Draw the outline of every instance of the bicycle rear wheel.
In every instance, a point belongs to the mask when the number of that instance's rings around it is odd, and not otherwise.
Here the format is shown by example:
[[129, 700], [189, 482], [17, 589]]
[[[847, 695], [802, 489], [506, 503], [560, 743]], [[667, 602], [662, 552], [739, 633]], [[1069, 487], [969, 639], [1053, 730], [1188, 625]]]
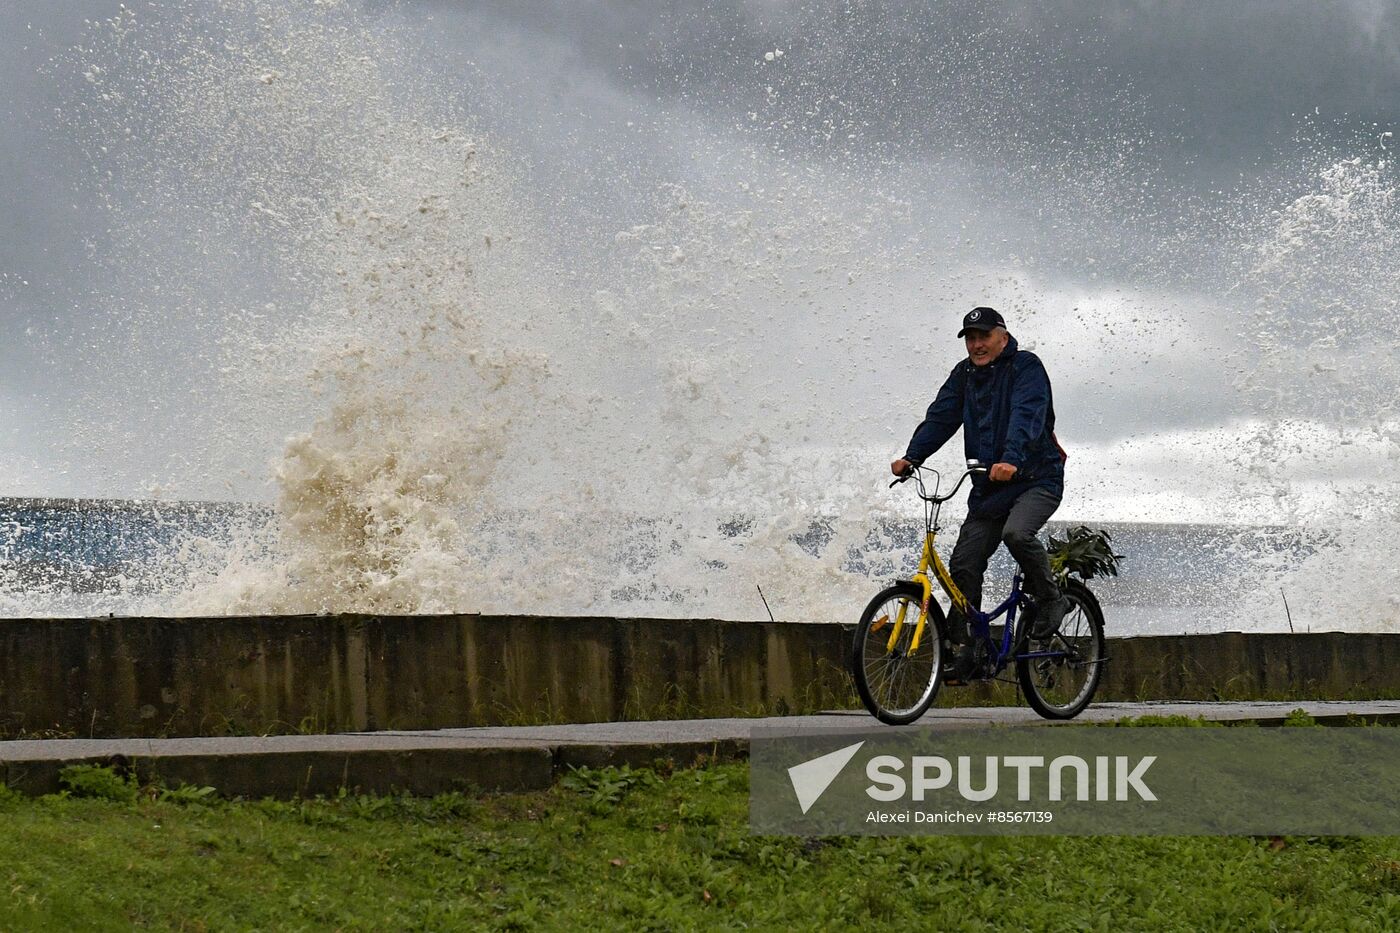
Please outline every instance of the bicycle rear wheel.
[[1053, 652], [1046, 656], [1018, 659], [1017, 664], [1018, 679], [1030, 706], [1042, 717], [1050, 719], [1070, 719], [1076, 716], [1091, 702], [1100, 680], [1105, 659], [1104, 623], [1101, 609], [1093, 595], [1082, 583], [1070, 579], [1062, 591], [1071, 604], [1056, 634], [1047, 641], [1032, 641], [1028, 647], [1031, 652]]
[[852, 673], [861, 699], [868, 711], [882, 722], [895, 725], [908, 724], [918, 719], [934, 702], [942, 680], [942, 660], [943, 613], [937, 603], [931, 603], [928, 618], [917, 649], [910, 651], [922, 600], [922, 588], [914, 583], [897, 583], [878, 593], [863, 611], [856, 629], [851, 660]]

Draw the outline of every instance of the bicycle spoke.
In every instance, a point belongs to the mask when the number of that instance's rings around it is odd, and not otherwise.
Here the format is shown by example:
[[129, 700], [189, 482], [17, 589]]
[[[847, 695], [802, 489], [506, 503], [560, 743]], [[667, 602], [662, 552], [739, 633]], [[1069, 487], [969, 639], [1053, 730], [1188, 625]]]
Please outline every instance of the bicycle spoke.
[[870, 677], [872, 690], [877, 684], [887, 689], [898, 669], [900, 659], [898, 653], [885, 653], [874, 661], [874, 667], [870, 671]]

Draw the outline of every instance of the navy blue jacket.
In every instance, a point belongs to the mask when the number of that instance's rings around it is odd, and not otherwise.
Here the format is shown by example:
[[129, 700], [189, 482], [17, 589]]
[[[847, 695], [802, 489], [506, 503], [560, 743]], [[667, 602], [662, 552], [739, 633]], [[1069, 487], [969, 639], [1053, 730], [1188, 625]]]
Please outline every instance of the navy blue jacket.
[[1002, 461], [1018, 468], [1012, 482], [993, 483], [984, 475], [974, 475], [968, 505], [969, 518], [1003, 517], [1022, 493], [1039, 486], [1063, 495], [1063, 459], [1052, 435], [1055, 422], [1050, 381], [1043, 365], [1035, 353], [1019, 350], [1016, 339], [1011, 336], [1005, 349], [994, 361], [980, 368], [966, 358], [954, 367], [911, 439], [904, 458], [919, 465], [963, 427], [965, 456], [989, 466]]

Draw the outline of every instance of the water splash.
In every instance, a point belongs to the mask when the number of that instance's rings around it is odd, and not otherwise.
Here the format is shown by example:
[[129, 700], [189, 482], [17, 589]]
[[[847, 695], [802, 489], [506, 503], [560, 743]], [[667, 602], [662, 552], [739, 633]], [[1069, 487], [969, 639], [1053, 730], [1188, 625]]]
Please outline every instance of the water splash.
[[1393, 334], [1400, 323], [1400, 267], [1394, 262], [1400, 214], [1394, 163], [1381, 156], [1338, 160], [1319, 169], [1307, 190], [1268, 214], [1246, 243], [1252, 262], [1238, 292], [1247, 309], [1247, 336], [1257, 348], [1256, 362], [1239, 380], [1240, 391], [1260, 418], [1244, 438], [1236, 459], [1271, 495], [1291, 524], [1320, 545], [1304, 559], [1259, 561], [1256, 585], [1247, 593], [1254, 603], [1268, 605], [1289, 598], [1296, 626], [1321, 630], [1366, 629], [1392, 625], [1400, 605], [1400, 592], [1390, 585], [1389, 554], [1400, 531], [1400, 497], [1392, 474], [1400, 457], [1400, 418], [1396, 414], [1395, 389], [1400, 383]]
[[[176, 7], [148, 40], [129, 11], [82, 53], [85, 79], [103, 103], [78, 112], [83, 138], [141, 140], [122, 154], [95, 142], [94, 163], [124, 174], [107, 207], [119, 224], [109, 261], [144, 264], [152, 276], [165, 277], [148, 225], [153, 217], [175, 217], [202, 258], [248, 243], [275, 279], [272, 302], [245, 284], [229, 301], [211, 303], [207, 281], [178, 289], [175, 301], [124, 301], [114, 314], [141, 342], [172, 322], [195, 322], [186, 342], [217, 378], [195, 390], [211, 407], [200, 425], [226, 436], [191, 472], [217, 472], [243, 437], [264, 448], [283, 426], [292, 436], [272, 459], [276, 519], [225, 541], [182, 539], [167, 587], [142, 607], [185, 613], [324, 611], [425, 612], [482, 609], [602, 611], [654, 598], [679, 615], [704, 610], [752, 616], [754, 579], [791, 574], [794, 585], [817, 590], [854, 576], [813, 558], [798, 540], [816, 515], [867, 514], [840, 477], [868, 471], [825, 453], [810, 486], [789, 477], [819, 446], [806, 399], [782, 421], [788, 393], [815, 393], [836, 375], [812, 370], [833, 354], [811, 331], [824, 307], [879, 301], [885, 288], [868, 280], [894, 263], [880, 228], [900, 221], [908, 207], [879, 196], [845, 207], [830, 183], [761, 164], [720, 197], [700, 198], [674, 182], [658, 185], [637, 222], [601, 242], [563, 242], [526, 189], [527, 170], [432, 87], [396, 71], [408, 53], [361, 13], [341, 7], [230, 2], [211, 25], [194, 7]], [[813, 602], [790, 600], [797, 617]]]

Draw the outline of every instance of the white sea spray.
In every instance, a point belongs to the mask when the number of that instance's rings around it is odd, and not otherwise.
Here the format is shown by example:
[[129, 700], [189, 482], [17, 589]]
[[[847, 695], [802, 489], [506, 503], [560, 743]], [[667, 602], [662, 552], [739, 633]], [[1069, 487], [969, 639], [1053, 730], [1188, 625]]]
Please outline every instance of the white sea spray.
[[1369, 156], [1336, 160], [1317, 169], [1309, 189], [1264, 215], [1255, 228], [1245, 228], [1247, 253], [1252, 260], [1237, 290], [1245, 311], [1240, 335], [1257, 351], [1254, 365], [1241, 375], [1239, 386], [1257, 419], [1229, 459], [1271, 493], [1281, 513], [1317, 546], [1299, 561], [1277, 553], [1260, 558], [1253, 584], [1241, 594], [1249, 612], [1267, 615], [1277, 624], [1277, 612], [1264, 609], [1287, 598], [1295, 630], [1372, 630], [1393, 625], [1400, 607], [1400, 589], [1393, 585], [1395, 542], [1400, 539], [1400, 509], [1395, 472], [1400, 462], [1399, 356], [1400, 268], [1396, 253], [1400, 240], [1400, 176], [1383, 148]]
[[[140, 114], [104, 106], [80, 112], [85, 139], [126, 136], [126, 120], [138, 121], [145, 144], [119, 159], [104, 149], [96, 164], [120, 166], [126, 179], [110, 210], [124, 229], [115, 251], [131, 258], [146, 253], [152, 216], [196, 214], [194, 249], [212, 260], [230, 244], [251, 243], [286, 295], [280, 301], [212, 306], [198, 315], [194, 341], [218, 376], [201, 389], [214, 409], [194, 429], [223, 434], [224, 447], [191, 467], [205, 470], [284, 424], [290, 434], [270, 466], [276, 504], [270, 526], [245, 518], [226, 537], [183, 536], [165, 581], [135, 604], [146, 611], [188, 613], [513, 610], [755, 614], [760, 579], [791, 618], [856, 597], [865, 579], [841, 569], [845, 545], [864, 540], [872, 509], [855, 480], [876, 464], [823, 451], [803, 395], [835, 374], [805, 370], [796, 352], [827, 353], [804, 343], [816, 308], [879, 295], [861, 280], [891, 265], [876, 228], [899, 220], [902, 205], [883, 199], [837, 209], [829, 185], [795, 175], [771, 174], [764, 192], [742, 184], [731, 204], [715, 204], [675, 184], [660, 184], [647, 204], [649, 218], [595, 244], [560, 243], [526, 188], [522, 166], [431, 88], [393, 73], [406, 53], [355, 13], [231, 0], [211, 26], [192, 9], [164, 24], [159, 46], [146, 47], [135, 14], [118, 16], [107, 44], [86, 48], [94, 83], [139, 104]], [[170, 308], [142, 306], [121, 313], [148, 340], [169, 323]], [[816, 515], [838, 531], [821, 542], [836, 558], [815, 562], [813, 544], [801, 541]], [[771, 357], [754, 351], [776, 333], [787, 343]]]

